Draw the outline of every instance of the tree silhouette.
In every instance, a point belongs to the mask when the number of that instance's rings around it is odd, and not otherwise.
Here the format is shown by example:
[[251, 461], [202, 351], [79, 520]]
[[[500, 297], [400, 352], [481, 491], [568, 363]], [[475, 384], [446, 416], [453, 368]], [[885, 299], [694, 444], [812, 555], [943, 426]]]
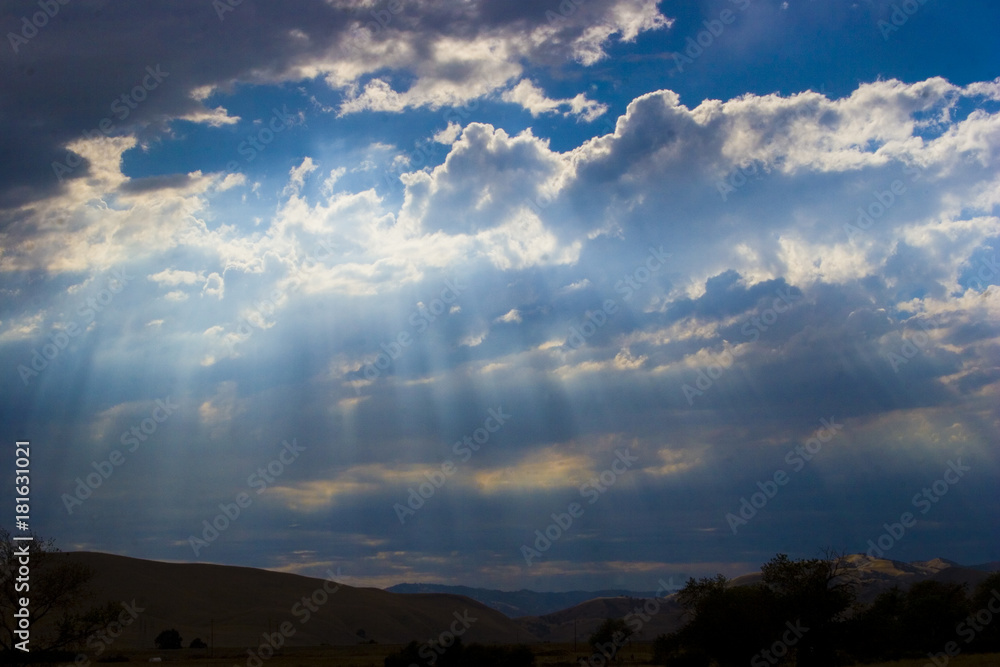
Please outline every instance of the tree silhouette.
[[931, 580], [926, 580], [912, 585], [907, 592], [901, 616], [902, 629], [906, 648], [919, 650], [923, 652], [940, 651], [947, 642], [957, 639], [956, 626], [968, 615], [968, 602], [964, 584], [948, 583]]
[[810, 630], [800, 640], [797, 647], [798, 663], [803, 667], [830, 665], [835, 664], [834, 656], [841, 624], [845, 619], [855, 598], [856, 582], [852, 570], [846, 567], [846, 557], [827, 550], [826, 558], [791, 560], [784, 554], [778, 554], [762, 567], [762, 583], [775, 593], [778, 605], [788, 621], [799, 621]]
[[604, 621], [590, 637], [588, 643], [598, 652], [610, 661], [616, 660], [617, 654], [626, 641], [631, 636], [632, 631], [623, 619], [613, 619], [609, 618]]
[[[965, 630], [962, 639], [971, 641], [974, 649], [978, 651], [989, 652], [1000, 652], [1000, 612], [994, 611], [1000, 608], [1000, 572], [993, 572], [975, 588], [971, 597], [969, 608], [969, 616], [966, 620]], [[992, 615], [991, 622], [984, 623], [984, 617], [989, 618], [986, 614], [981, 613], [984, 609]]]
[[[388, 655], [384, 660], [384, 667], [412, 667], [412, 665], [426, 665], [432, 662], [435, 667], [532, 667], [536, 664], [533, 652], [525, 644], [511, 647], [499, 646], [486, 646], [476, 643], [465, 647], [459, 636], [449, 647], [425, 645], [419, 645], [416, 641], [412, 641], [398, 652]], [[431, 661], [430, 654], [434, 656]]]
[[790, 560], [785, 554], [778, 554], [761, 568], [761, 582], [751, 585], [734, 586], [721, 574], [714, 578], [690, 579], [677, 596], [687, 622], [678, 632], [658, 638], [655, 650], [661, 664], [706, 664], [712, 660], [722, 666], [747, 664], [763, 651], [789, 640], [778, 648], [791, 655], [794, 651], [798, 665], [822, 665], [833, 659], [839, 629], [854, 599], [854, 583], [841, 555], [826, 559]]
[[906, 601], [906, 595], [897, 585], [880, 593], [870, 605], [860, 610], [847, 622], [845, 633], [850, 650], [856, 658], [868, 660], [897, 660], [903, 657], [905, 642], [903, 627], [903, 613]]
[[[90, 585], [94, 572], [85, 565], [63, 561], [52, 541], [32, 534], [33, 540], [15, 541], [7, 529], [0, 528], [0, 650], [25, 655], [14, 647], [18, 641], [14, 614], [20, 607], [19, 598], [28, 596], [31, 630], [29, 647], [32, 654], [66, 650], [82, 644], [84, 640], [116, 619], [121, 610], [119, 606], [112, 602], [93, 604], [95, 597]], [[15, 585], [23, 549], [27, 549], [30, 571], [30, 593], [16, 590]]]
[[182, 648], [182, 639], [180, 633], [175, 629], [164, 630], [155, 638], [154, 642], [157, 648], [163, 650], [173, 650]]

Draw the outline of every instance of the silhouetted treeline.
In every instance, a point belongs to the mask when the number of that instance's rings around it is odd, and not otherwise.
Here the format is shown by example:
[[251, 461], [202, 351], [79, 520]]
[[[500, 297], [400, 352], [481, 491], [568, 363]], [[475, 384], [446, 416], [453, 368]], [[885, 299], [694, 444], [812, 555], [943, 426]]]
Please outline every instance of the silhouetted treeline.
[[433, 667], [535, 667], [535, 656], [526, 645], [508, 646], [487, 646], [475, 643], [465, 647], [459, 637], [450, 646], [446, 647], [440, 644], [419, 644], [414, 640], [401, 650], [386, 657], [384, 661], [384, 667], [409, 667], [414, 664], [419, 665], [433, 665]]
[[846, 567], [843, 557], [792, 561], [780, 554], [762, 567], [762, 581], [750, 586], [732, 586], [725, 577], [690, 579], [677, 597], [685, 612], [686, 623], [679, 631], [656, 638], [653, 662], [674, 667], [706, 667], [714, 661], [723, 667], [730, 665], [824, 667], [915, 657], [939, 656], [940, 661], [959, 653], [1000, 652], [1000, 573], [993, 573], [969, 594], [964, 584], [922, 581], [903, 591], [895, 587], [882, 593], [869, 606], [858, 603], [855, 570]]

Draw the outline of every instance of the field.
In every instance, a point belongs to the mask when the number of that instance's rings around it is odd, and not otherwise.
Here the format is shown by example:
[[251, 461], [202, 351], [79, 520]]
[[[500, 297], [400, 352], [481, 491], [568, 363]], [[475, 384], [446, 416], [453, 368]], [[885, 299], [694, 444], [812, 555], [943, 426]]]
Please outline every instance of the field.
[[[246, 649], [217, 649], [213, 658], [207, 651], [186, 649], [175, 651], [132, 651], [119, 655], [131, 663], [149, 664], [150, 658], [159, 657], [171, 667], [382, 667], [384, 658], [389, 654], [398, 650], [400, 646], [367, 644], [354, 646], [290, 648], [260, 663], [256, 660], [250, 661]], [[576, 667], [591, 657], [591, 651], [581, 642], [575, 651], [572, 644], [544, 644], [530, 646], [535, 653], [537, 667]], [[616, 664], [637, 667], [651, 667], [652, 644], [636, 644], [625, 649]], [[1000, 665], [1000, 654], [984, 655], [960, 655], [947, 662], [949, 667], [995, 667]], [[926, 658], [870, 664], [865, 667], [923, 667], [930, 662]], [[598, 660], [594, 660], [594, 665], [603, 664]], [[105, 664], [123, 664], [124, 661]]]

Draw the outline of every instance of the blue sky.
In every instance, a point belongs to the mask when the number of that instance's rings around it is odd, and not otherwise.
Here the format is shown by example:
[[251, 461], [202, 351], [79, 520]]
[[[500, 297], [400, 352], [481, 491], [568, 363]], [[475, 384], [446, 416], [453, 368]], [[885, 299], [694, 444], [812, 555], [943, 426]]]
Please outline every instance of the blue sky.
[[[946, 557], [968, 564], [996, 560], [998, 412], [1000, 53], [992, 30], [1000, 16], [995, 3], [597, 0], [536, 3], [385, 1], [144, 3], [74, 0], [43, 17], [37, 3], [11, 1], [2, 8], [0, 186], [0, 387], [5, 437], [32, 442], [32, 525], [63, 547], [167, 560], [230, 563], [319, 575], [332, 565], [366, 586], [427, 581], [517, 589], [654, 588], [659, 577], [748, 572], [778, 552], [810, 558], [826, 547], [857, 553], [875, 546], [897, 561]], [[908, 511], [917, 521], [898, 539], [883, 536]], [[4, 497], [13, 496], [13, 463], [2, 472]]]

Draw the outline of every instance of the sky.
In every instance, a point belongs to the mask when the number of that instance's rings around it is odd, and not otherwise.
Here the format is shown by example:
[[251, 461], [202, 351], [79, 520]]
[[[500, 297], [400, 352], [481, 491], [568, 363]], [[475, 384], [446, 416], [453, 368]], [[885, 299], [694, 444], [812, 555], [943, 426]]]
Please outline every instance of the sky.
[[[1000, 433], [1000, 43], [1000, 5], [984, 1], [572, 0], [535, 2], [394, 0], [39, 1], [2, 3], [0, 29], [0, 414], [7, 446], [30, 441], [30, 528], [65, 550], [94, 550], [157, 560], [235, 564], [320, 576], [332, 567], [357, 586], [431, 582], [516, 590], [657, 589], [659, 579], [746, 573], [778, 553], [809, 559], [829, 549], [909, 561], [942, 557], [966, 564], [1000, 560], [997, 445]], [[2, 469], [3, 526], [15, 532], [15, 461], [8, 455]]]

